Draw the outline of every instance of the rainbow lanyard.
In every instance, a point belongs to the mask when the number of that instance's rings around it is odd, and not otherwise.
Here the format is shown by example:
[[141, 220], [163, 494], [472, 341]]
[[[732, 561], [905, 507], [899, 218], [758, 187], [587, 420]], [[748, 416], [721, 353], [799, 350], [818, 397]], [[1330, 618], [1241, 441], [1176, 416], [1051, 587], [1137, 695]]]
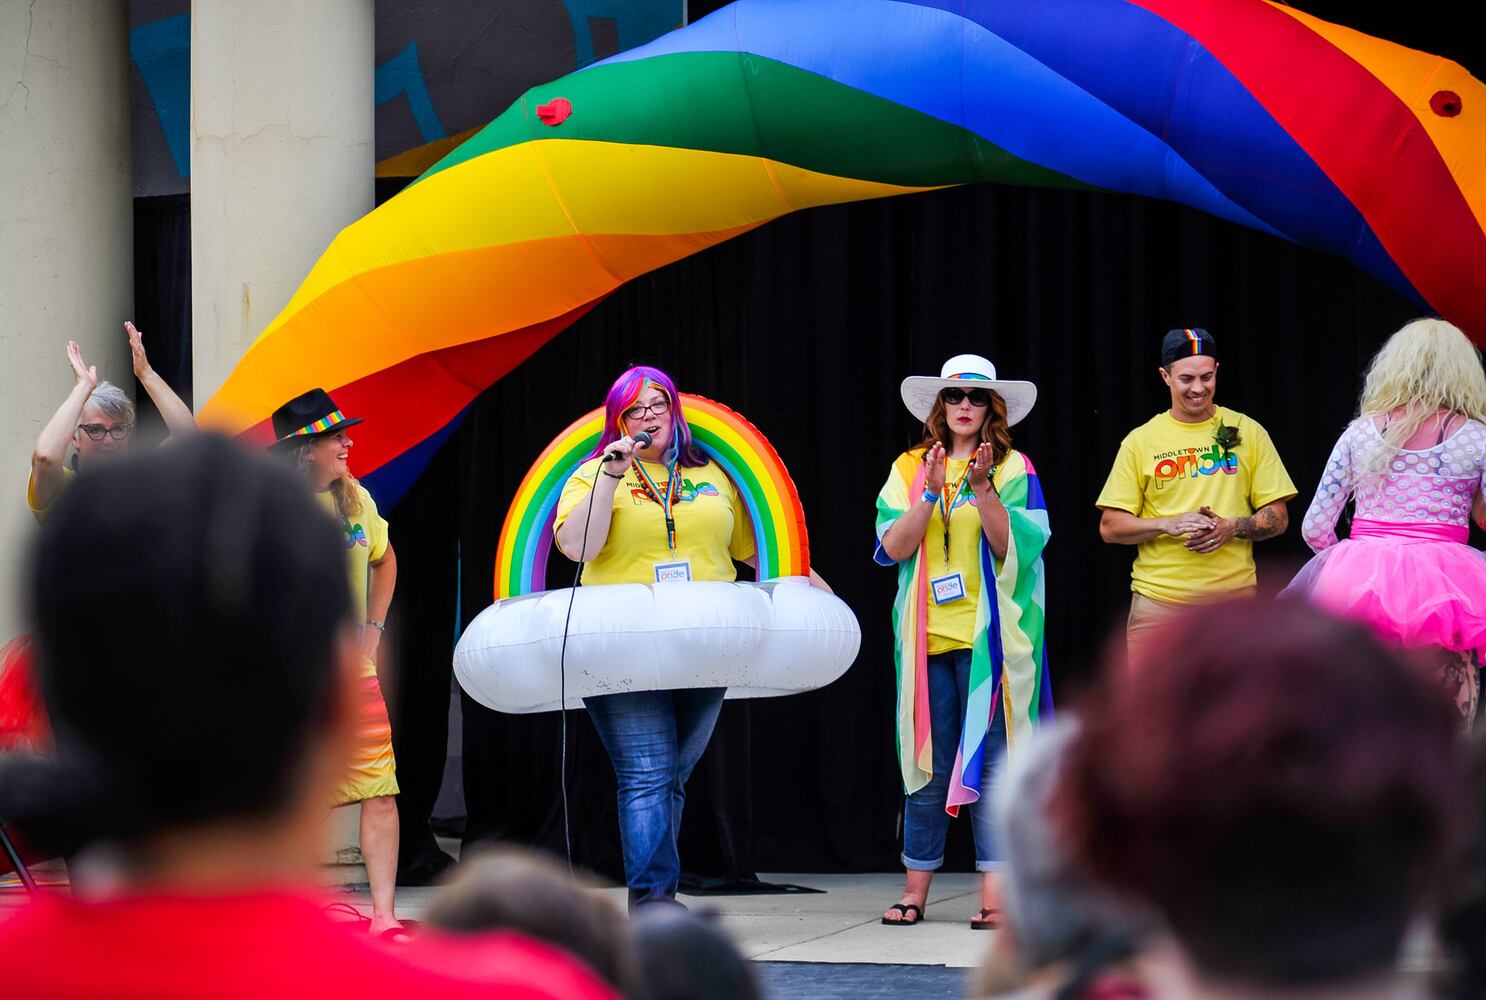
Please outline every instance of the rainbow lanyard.
[[664, 497], [656, 483], [651, 478], [637, 459], [632, 459], [632, 464], [642, 482], [644, 490], [649, 498], [662, 507], [666, 528], [669, 550], [674, 553], [676, 549], [676, 529], [673, 514], [673, 502], [679, 495], [679, 485], [676, 474], [676, 460], [667, 465], [668, 482]]
[[940, 507], [943, 523], [944, 560], [947, 569], [950, 561], [950, 518], [957, 499], [963, 489], [974, 461], [973, 455], [967, 462], [965, 468], [953, 489], [945, 489], [940, 498]]

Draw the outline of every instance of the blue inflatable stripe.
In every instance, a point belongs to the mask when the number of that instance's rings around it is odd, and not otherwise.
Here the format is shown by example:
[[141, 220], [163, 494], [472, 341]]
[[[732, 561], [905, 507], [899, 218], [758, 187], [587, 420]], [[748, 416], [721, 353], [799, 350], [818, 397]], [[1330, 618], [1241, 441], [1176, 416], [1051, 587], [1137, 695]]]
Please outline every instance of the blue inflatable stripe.
[[[743, 0], [684, 29], [604, 62], [620, 62], [682, 52], [746, 52], [795, 66], [965, 128], [1014, 155], [1101, 188], [1181, 202], [1242, 225], [1283, 236], [1221, 193], [1161, 140], [977, 23], [935, 8], [892, 0], [818, 0], [809, 4], [777, 0]], [[883, 57], [887, 45], [911, 51], [960, 53], [960, 58], [902, 60]], [[836, 26], [838, 45], [812, 44], [822, 22]]]
[[[1152, 12], [1126, 0], [1039, 0], [1035, 5], [975, 0], [965, 4], [936, 0], [916, 0], [923, 7], [960, 11], [1166, 143], [1222, 194], [1291, 239], [1345, 257], [1406, 296], [1423, 302], [1356, 208], [1272, 115], [1223, 64], [1189, 35]], [[1142, 59], [1110, 59], [1110, 52], [1143, 52]]]

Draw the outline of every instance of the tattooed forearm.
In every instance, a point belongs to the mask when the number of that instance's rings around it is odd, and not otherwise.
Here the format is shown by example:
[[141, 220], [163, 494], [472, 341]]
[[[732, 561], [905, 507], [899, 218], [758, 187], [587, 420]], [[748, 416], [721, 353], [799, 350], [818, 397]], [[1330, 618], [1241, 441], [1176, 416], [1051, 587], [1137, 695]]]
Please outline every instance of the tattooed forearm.
[[1270, 507], [1264, 507], [1251, 516], [1237, 519], [1234, 533], [1236, 537], [1252, 541], [1261, 541], [1275, 536], [1281, 533], [1285, 527], [1276, 511]]

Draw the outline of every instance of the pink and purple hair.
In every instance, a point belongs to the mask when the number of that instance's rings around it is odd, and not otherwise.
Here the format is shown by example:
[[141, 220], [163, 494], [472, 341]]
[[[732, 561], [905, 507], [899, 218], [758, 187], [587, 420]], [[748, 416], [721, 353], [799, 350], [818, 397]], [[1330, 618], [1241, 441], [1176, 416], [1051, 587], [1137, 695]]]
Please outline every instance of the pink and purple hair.
[[648, 366], [635, 366], [622, 373], [612, 386], [605, 399], [605, 424], [598, 445], [588, 457], [592, 458], [603, 454], [611, 444], [625, 434], [623, 413], [633, 406], [647, 385], [653, 385], [665, 392], [670, 402], [671, 442], [668, 454], [676, 456], [678, 465], [685, 467], [699, 467], [706, 464], [708, 460], [704, 452], [695, 444], [691, 430], [685, 418], [679, 394], [671, 377], [662, 370]]

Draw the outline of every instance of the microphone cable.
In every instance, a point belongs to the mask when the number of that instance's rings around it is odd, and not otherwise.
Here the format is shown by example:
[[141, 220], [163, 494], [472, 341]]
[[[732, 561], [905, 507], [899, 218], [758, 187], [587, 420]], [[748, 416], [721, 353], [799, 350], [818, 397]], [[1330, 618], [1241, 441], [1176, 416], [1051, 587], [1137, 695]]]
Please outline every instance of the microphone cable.
[[565, 660], [572, 612], [584, 565], [597, 480], [603, 469], [603, 461], [601, 455], [590, 486], [588, 502], [585, 511], [584, 531], [564, 622], [559, 661], [560, 691], [560, 788], [566, 858], [571, 879], [575, 875], [571, 840], [569, 804], [567, 784], [568, 714], [566, 703]]
[[[586, 552], [597, 480], [603, 469], [605, 455], [601, 453], [591, 481], [579, 556], [565, 616], [559, 661], [560, 693], [560, 790], [563, 819], [565, 853], [571, 878], [574, 874], [567, 781], [567, 760], [568, 738], [565, 672], [565, 659], [573, 607], [583, 568], [586, 563]], [[642, 434], [646, 447], [651, 443], [649, 434]]]

